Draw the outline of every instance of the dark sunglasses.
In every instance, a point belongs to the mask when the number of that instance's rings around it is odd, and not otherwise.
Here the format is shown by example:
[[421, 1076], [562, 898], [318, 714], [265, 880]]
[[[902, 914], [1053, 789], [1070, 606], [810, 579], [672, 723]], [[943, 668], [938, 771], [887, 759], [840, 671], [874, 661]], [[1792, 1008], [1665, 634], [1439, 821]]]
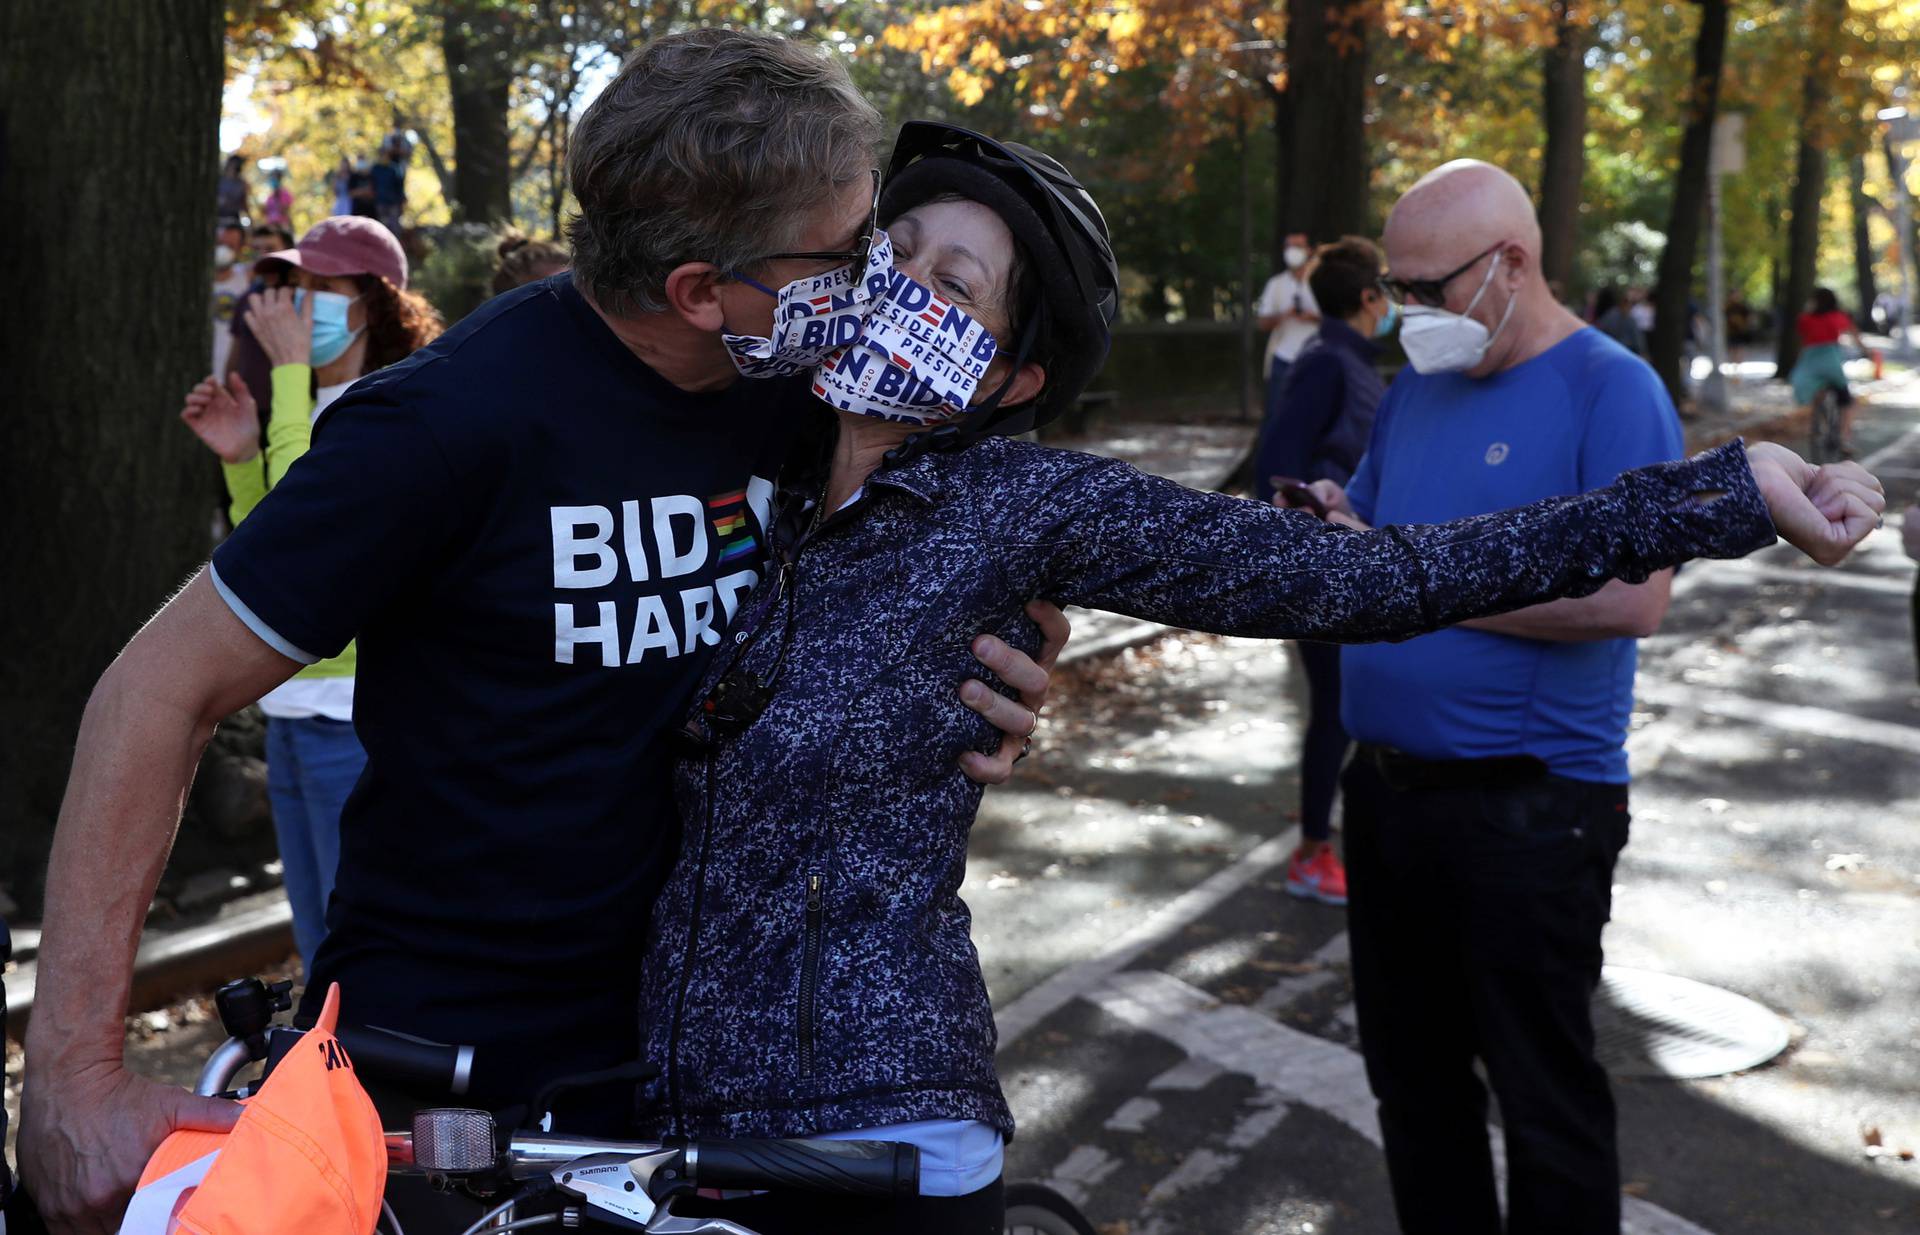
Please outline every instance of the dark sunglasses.
[[857, 281], [863, 274], [877, 234], [881, 183], [879, 171], [872, 170], [873, 192], [868, 226], [851, 249], [842, 251], [794, 251], [769, 253], [748, 266], [774, 260], [801, 260], [829, 262], [851, 266]]
[[1390, 275], [1380, 278], [1379, 284], [1389, 297], [1403, 306], [1410, 302], [1432, 307], [1444, 307], [1446, 286], [1485, 258], [1505, 248], [1508, 242], [1501, 241], [1478, 254], [1450, 272], [1436, 279], [1401, 279]]

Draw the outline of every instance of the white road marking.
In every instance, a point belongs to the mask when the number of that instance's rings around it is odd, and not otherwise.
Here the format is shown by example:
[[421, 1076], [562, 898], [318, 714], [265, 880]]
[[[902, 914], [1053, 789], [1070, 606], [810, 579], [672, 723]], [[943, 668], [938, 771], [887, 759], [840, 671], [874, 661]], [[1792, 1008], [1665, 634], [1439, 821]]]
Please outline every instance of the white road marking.
[[[1367, 1086], [1363, 1061], [1357, 1052], [1280, 1024], [1245, 1006], [1223, 1003], [1169, 975], [1151, 970], [1112, 973], [1089, 997], [1107, 1013], [1139, 1029], [1162, 1037], [1195, 1057], [1207, 1059], [1232, 1072], [1244, 1074], [1285, 1101], [1308, 1105], [1342, 1122], [1377, 1146], [1382, 1143], [1375, 1106]], [[1638, 1197], [1623, 1197], [1623, 1235], [1711, 1235], [1706, 1229]], [[1235, 1163], [1214, 1150], [1198, 1150], [1153, 1188], [1148, 1203], [1164, 1191], [1170, 1197], [1194, 1183], [1216, 1179]], [[1260, 1136], [1230, 1135], [1230, 1147], [1245, 1150], [1259, 1143]], [[1258, 1110], [1241, 1121], [1250, 1134], [1255, 1120], [1271, 1119], [1274, 1108]], [[1500, 1130], [1488, 1129], [1496, 1149], [1500, 1148]], [[1496, 1152], [1496, 1164], [1504, 1181], [1504, 1155]]]
[[1819, 588], [1832, 587], [1878, 592], [1905, 598], [1912, 593], [1912, 581], [1898, 578], [1850, 572], [1842, 568], [1797, 568], [1755, 563], [1743, 560], [1717, 563], [1724, 568], [1718, 573], [1723, 577], [1735, 575], [1758, 582], [1771, 582], [1808, 585]]
[[1890, 443], [1860, 461], [1861, 465], [1869, 471], [1873, 471], [1887, 460], [1910, 446], [1920, 443], [1920, 425], [1910, 429]]
[[1103, 1124], [1105, 1130], [1129, 1133], [1144, 1132], [1147, 1126], [1162, 1110], [1161, 1103], [1151, 1098], [1139, 1096], [1127, 1099]]
[[1084, 1206], [1094, 1190], [1121, 1165], [1116, 1157], [1097, 1147], [1082, 1145], [1073, 1150], [1046, 1182], [1076, 1206]]
[[1920, 727], [1892, 721], [1869, 719], [1827, 709], [1762, 700], [1736, 694], [1713, 692], [1642, 677], [1636, 685], [1636, 702], [1651, 703], [1681, 712], [1702, 713], [1750, 723], [1790, 733], [1867, 744], [1911, 754], [1920, 754]]
[[1260, 996], [1251, 1006], [1263, 1014], [1274, 1015], [1335, 980], [1334, 966], [1348, 964], [1350, 954], [1347, 933], [1343, 930], [1337, 933], [1311, 955], [1310, 961], [1320, 966], [1317, 971], [1282, 978]]
[[1298, 827], [1260, 843], [1240, 859], [1217, 872], [1148, 915], [1138, 926], [1120, 936], [1103, 952], [1057, 972], [1024, 993], [996, 1013], [1000, 1050], [1007, 1049], [1048, 1015], [1090, 991], [1153, 946], [1163, 942], [1264, 875], [1285, 864], [1298, 842]]
[[1195, 1057], [1188, 1057], [1151, 1080], [1147, 1085], [1150, 1091], [1194, 1092], [1201, 1090], [1224, 1074], [1224, 1070], [1208, 1060]]

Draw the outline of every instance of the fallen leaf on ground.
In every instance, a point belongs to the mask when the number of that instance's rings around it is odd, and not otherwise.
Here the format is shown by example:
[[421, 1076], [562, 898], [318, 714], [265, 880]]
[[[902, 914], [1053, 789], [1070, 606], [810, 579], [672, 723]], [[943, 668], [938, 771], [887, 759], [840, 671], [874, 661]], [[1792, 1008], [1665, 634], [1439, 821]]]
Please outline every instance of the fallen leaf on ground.
[[1320, 963], [1310, 961], [1300, 962], [1256, 959], [1251, 962], [1252, 967], [1263, 972], [1278, 974], [1297, 975], [1319, 972], [1323, 967]]

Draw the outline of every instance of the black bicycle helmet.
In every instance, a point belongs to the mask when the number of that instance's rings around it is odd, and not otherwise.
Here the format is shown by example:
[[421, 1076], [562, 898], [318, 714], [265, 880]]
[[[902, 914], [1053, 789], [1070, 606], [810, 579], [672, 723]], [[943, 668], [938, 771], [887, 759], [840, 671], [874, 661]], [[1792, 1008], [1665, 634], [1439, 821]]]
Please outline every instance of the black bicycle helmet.
[[957, 126], [914, 120], [903, 125], [887, 169], [880, 200], [880, 220], [883, 226], [912, 208], [943, 194], [956, 194], [989, 206], [1002, 218], [1038, 273], [1039, 303], [1017, 309], [1026, 315], [1015, 350], [1016, 366], [1032, 356], [1044, 357], [1047, 384], [1032, 401], [1012, 408], [986, 407], [944, 437], [967, 440], [989, 433], [1018, 434], [1048, 422], [1069, 409], [1104, 362], [1110, 346], [1110, 326], [1118, 306], [1118, 269], [1104, 218], [1094, 200], [1066, 167], [1051, 157], [1022, 144], [999, 141]]

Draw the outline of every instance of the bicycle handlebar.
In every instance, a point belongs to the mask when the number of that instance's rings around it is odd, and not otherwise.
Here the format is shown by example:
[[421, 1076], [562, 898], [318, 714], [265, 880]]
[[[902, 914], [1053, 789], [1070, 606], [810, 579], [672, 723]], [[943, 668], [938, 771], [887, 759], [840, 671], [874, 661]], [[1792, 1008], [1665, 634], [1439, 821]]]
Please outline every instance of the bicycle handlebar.
[[787, 1189], [838, 1195], [901, 1197], [917, 1195], [919, 1168], [917, 1146], [885, 1141], [787, 1139], [759, 1140], [695, 1141], [686, 1145], [685, 1156], [688, 1179], [697, 1186], [740, 1189]]
[[[335, 1033], [356, 1067], [367, 1076], [410, 1090], [464, 1097], [470, 1084], [475, 1052], [472, 1046], [437, 1043], [374, 1027], [341, 1025]], [[255, 1051], [262, 1041], [231, 1038], [218, 1047], [203, 1068], [194, 1092], [211, 1097], [232, 1090], [234, 1079], [249, 1063], [264, 1057], [269, 1071], [301, 1037], [304, 1031], [276, 1025], [264, 1032], [264, 1053]]]
[[587, 1159], [654, 1160], [648, 1171], [677, 1173], [695, 1187], [768, 1190], [787, 1189], [829, 1194], [890, 1197], [917, 1195], [920, 1171], [917, 1146], [887, 1141], [824, 1139], [691, 1140], [683, 1142], [609, 1140], [527, 1130], [513, 1132], [506, 1140], [504, 1153], [497, 1153], [491, 1120], [484, 1112], [443, 1109], [416, 1112], [413, 1133], [386, 1133], [390, 1174], [479, 1174], [497, 1169], [516, 1181], [545, 1177]]
[[475, 1050], [471, 1046], [436, 1043], [370, 1027], [341, 1026], [336, 1035], [355, 1064], [369, 1075], [404, 1088], [464, 1096], [470, 1084]]

